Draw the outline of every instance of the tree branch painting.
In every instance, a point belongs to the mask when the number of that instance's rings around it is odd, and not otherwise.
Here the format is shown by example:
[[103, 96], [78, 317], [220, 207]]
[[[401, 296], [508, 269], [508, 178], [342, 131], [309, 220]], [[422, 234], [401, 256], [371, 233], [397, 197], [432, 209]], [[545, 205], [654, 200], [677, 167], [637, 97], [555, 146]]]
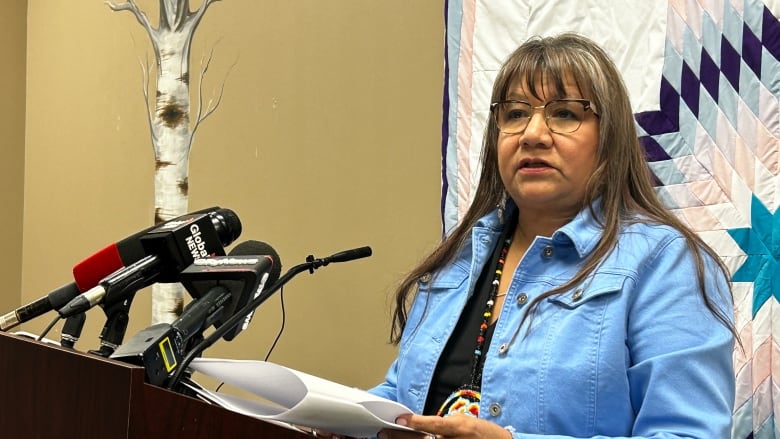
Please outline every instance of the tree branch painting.
[[[188, 184], [189, 157], [195, 133], [199, 125], [217, 109], [222, 97], [222, 89], [216, 99], [203, 108], [201, 93], [199, 95], [195, 117], [191, 118], [190, 85], [190, 49], [194, 33], [209, 6], [219, 0], [203, 0], [197, 10], [191, 12], [189, 0], [159, 0], [159, 22], [156, 29], [134, 0], [119, 3], [105, 2], [112, 11], [130, 11], [146, 31], [152, 43], [156, 59], [156, 91], [153, 103], [149, 98], [149, 67], [143, 65], [143, 90], [150, 129], [155, 162], [154, 187], [155, 224], [188, 213]], [[180, 315], [183, 304], [183, 287], [179, 284], [155, 284], [152, 288], [152, 323], [171, 322]], [[210, 54], [201, 66], [199, 88], [211, 60]]]

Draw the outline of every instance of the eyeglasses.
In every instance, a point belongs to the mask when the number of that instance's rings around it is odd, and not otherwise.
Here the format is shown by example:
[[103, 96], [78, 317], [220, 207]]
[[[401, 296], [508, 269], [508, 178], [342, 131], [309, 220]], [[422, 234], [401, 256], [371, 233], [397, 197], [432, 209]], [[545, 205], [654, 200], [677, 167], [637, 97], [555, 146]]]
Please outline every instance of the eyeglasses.
[[500, 131], [506, 134], [515, 134], [523, 132], [528, 126], [534, 110], [543, 109], [544, 120], [552, 133], [571, 133], [579, 129], [589, 109], [596, 117], [600, 116], [592, 109], [590, 101], [582, 99], [558, 99], [547, 102], [544, 106], [533, 106], [527, 102], [515, 100], [505, 100], [492, 103], [490, 107]]

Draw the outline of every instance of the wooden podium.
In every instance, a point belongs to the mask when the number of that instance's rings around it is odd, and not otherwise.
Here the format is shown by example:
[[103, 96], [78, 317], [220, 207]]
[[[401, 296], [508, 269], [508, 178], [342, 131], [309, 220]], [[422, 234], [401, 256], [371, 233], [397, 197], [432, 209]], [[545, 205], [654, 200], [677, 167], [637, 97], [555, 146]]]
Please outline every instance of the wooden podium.
[[3, 394], [0, 406], [0, 437], [39, 438], [104, 438], [109, 439], [132, 438], [143, 439], [172, 438], [261, 438], [304, 439], [313, 437], [300, 432], [229, 411], [207, 403], [145, 383], [143, 368], [38, 342], [27, 338], [0, 332], [0, 390]]

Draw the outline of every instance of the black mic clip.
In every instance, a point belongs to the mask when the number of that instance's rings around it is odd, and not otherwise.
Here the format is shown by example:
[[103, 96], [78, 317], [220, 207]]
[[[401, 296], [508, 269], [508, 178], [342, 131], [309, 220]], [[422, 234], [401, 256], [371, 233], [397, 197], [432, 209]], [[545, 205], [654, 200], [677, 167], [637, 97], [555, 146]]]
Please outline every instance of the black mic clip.
[[310, 274], [313, 274], [315, 270], [319, 268], [328, 264], [329, 262], [324, 259], [320, 258], [321, 259], [317, 259], [312, 255], [308, 255], [305, 260], [308, 265], [308, 270]]
[[67, 318], [61, 331], [61, 337], [60, 346], [73, 349], [75, 344], [79, 339], [86, 321], [86, 313], [78, 313]]
[[136, 292], [126, 294], [124, 299], [106, 306], [101, 303], [101, 307], [106, 315], [106, 321], [100, 335], [100, 348], [88, 351], [89, 353], [104, 357], [110, 357], [118, 347], [122, 344], [129, 321], [129, 311]]

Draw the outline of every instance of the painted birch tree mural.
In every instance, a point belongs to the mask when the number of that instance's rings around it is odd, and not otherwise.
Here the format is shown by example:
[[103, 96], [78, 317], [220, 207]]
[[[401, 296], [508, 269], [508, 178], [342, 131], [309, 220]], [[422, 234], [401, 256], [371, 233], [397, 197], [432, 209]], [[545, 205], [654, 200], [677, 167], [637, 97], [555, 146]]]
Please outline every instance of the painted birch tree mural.
[[[202, 83], [212, 56], [207, 57], [200, 66], [198, 100], [195, 115], [191, 114], [190, 89], [190, 50], [194, 33], [209, 6], [219, 0], [204, 0], [195, 11], [190, 11], [190, 0], [159, 0], [159, 25], [153, 28], [147, 16], [133, 0], [122, 2], [105, 2], [112, 11], [130, 11], [146, 31], [151, 41], [156, 59], [156, 90], [153, 100], [149, 98], [151, 69], [142, 62], [143, 82], [143, 95], [146, 105], [155, 161], [154, 188], [155, 224], [188, 213], [188, 183], [189, 157], [197, 127], [219, 106], [222, 95], [222, 89], [217, 97], [204, 106], [202, 96]], [[152, 323], [171, 322], [180, 315], [183, 303], [183, 287], [179, 284], [154, 284], [152, 288]]]

